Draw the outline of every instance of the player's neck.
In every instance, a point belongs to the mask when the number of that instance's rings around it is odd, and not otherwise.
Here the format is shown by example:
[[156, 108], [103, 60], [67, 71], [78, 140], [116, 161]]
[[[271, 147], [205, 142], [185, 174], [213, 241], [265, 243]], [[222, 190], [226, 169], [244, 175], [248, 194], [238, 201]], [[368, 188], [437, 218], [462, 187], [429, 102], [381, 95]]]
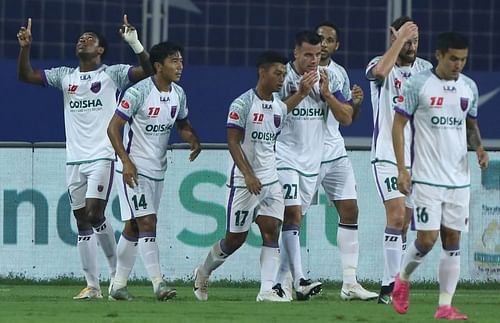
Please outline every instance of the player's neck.
[[329, 57], [325, 59], [321, 59], [319, 63], [320, 66], [328, 66], [330, 64], [331, 60], [331, 58]]
[[260, 99], [268, 101], [272, 101], [273, 96], [272, 93], [274, 92], [267, 90], [263, 89], [261, 85], [257, 84], [255, 91], [257, 95]]
[[159, 91], [160, 90], [162, 92], [169, 92], [171, 88], [171, 81], [168, 81], [160, 77], [156, 74], [153, 76], [154, 82], [155, 84]]
[[97, 69], [102, 64], [100, 59], [96, 57], [96, 58], [91, 59], [87, 60], [83, 59], [80, 59], [79, 66], [80, 72], [84, 72], [93, 71]]

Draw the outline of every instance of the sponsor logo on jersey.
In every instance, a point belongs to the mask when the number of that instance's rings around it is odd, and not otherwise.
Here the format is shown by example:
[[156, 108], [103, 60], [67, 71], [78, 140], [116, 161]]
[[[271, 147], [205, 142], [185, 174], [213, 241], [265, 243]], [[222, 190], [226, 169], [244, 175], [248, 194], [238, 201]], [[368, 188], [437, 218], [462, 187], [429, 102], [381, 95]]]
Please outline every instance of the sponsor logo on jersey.
[[78, 86], [79, 85], [69, 84], [68, 89], [68, 93], [71, 94], [75, 94], [77, 90]]
[[400, 95], [396, 96], [394, 96], [392, 100], [393, 103], [396, 104], [404, 102], [404, 96]]
[[264, 103], [262, 105], [262, 109], [268, 110], [272, 109], [272, 104], [268, 104]]
[[455, 86], [451, 85], [444, 85], [443, 87], [443, 91], [446, 92], [450, 92], [455, 93], [457, 91]]
[[121, 105], [122, 108], [126, 110], [129, 109], [129, 102], [126, 100], [122, 100], [120, 105]]
[[169, 124], [148, 124], [145, 128], [146, 132], [151, 134], [156, 133], [165, 133], [169, 132], [173, 125]]
[[84, 81], [92, 79], [90, 78], [92, 77], [88, 74], [81, 74], [80, 76], [80, 80]]
[[268, 141], [272, 141], [273, 143], [275, 139], [277, 134], [269, 132], [253, 131], [251, 134], [251, 138], [255, 140]]
[[469, 105], [469, 98], [461, 97], [460, 100], [460, 106], [462, 110], [462, 111], [466, 111]]
[[396, 89], [400, 89], [402, 84], [402, 82], [398, 79], [396, 78], [394, 82], [394, 86]]
[[69, 102], [70, 108], [72, 109], [89, 108], [102, 107], [103, 105], [100, 99], [95, 99], [93, 100], [73, 100]]
[[324, 116], [324, 110], [321, 108], [296, 108], [292, 110], [292, 115], [295, 116], [306, 116], [310, 117], [315, 116]]
[[281, 115], [276, 115], [275, 113], [274, 118], [274, 124], [276, 128], [279, 128], [281, 124]]
[[463, 122], [462, 118], [453, 117], [449, 116], [432, 116], [431, 118], [431, 122], [433, 125], [452, 126], [462, 126]]
[[97, 190], [99, 191], [97, 192], [102, 192], [104, 188], [104, 186], [102, 185], [98, 185]]
[[160, 96], [160, 102], [165, 104], [170, 101], [169, 97], [164, 97]]
[[171, 112], [170, 110], [171, 114], [171, 116], [173, 119], [177, 111], [177, 106], [171, 106]]
[[91, 88], [90, 88], [93, 93], [98, 93], [100, 91], [101, 87], [101, 82], [99, 81], [97, 82], [95, 82], [91, 84]]
[[229, 119], [234, 120], [239, 120], [240, 118], [238, 113], [234, 111], [231, 111], [229, 114]]
[[401, 71], [401, 74], [403, 78], [407, 79], [411, 77], [412, 73], [410, 72], [405, 72]]

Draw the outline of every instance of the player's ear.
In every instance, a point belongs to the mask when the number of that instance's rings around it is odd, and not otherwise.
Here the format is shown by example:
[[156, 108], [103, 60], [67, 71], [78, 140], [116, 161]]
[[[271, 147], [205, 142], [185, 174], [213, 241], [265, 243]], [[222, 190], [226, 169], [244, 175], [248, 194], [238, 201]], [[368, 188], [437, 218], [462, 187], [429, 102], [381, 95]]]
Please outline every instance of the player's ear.
[[435, 58], [439, 61], [441, 58], [442, 60], [443, 54], [440, 50], [436, 50], [435, 53]]
[[105, 48], [103, 47], [99, 47], [97, 48], [97, 52], [99, 55], [103, 55], [105, 51]]
[[338, 50], [340, 46], [340, 42], [338, 40], [336, 44], [335, 51], [337, 51]]
[[161, 71], [163, 66], [162, 64], [158, 62], [154, 62], [153, 67], [154, 67], [154, 71], [157, 72], [157, 71]]

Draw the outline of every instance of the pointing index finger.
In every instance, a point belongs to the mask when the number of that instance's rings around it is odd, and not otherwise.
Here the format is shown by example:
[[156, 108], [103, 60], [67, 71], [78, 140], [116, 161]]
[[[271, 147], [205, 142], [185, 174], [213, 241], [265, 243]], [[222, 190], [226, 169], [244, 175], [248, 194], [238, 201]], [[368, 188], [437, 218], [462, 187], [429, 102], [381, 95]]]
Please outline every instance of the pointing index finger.
[[129, 25], [127, 14], [124, 14], [123, 19], [124, 25]]
[[30, 32], [31, 32], [32, 19], [30, 18], [28, 18], [27, 30]]

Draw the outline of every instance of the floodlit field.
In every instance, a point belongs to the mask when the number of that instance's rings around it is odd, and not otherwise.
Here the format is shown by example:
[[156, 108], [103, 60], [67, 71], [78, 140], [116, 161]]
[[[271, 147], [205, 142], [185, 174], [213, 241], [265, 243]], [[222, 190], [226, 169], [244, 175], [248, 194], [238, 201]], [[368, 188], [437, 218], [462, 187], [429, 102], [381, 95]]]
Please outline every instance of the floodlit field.
[[[261, 323], [274, 322], [334, 322], [432, 322], [438, 296], [437, 287], [420, 285], [412, 289], [409, 314], [403, 315], [396, 314], [391, 306], [376, 304], [376, 301], [365, 302], [359, 301], [343, 302], [338, 295], [339, 285], [326, 285], [322, 294], [307, 302], [295, 302], [282, 304], [270, 303], [255, 303], [257, 287], [246, 284], [239, 285], [231, 284], [225, 287], [221, 284], [209, 288], [209, 301], [204, 303], [195, 301], [191, 287], [185, 284], [178, 288], [178, 295], [173, 301], [159, 302], [154, 299], [151, 286], [143, 284], [133, 284], [128, 288], [138, 297], [132, 302], [107, 301], [107, 299], [90, 301], [73, 301], [72, 296], [78, 293], [82, 285], [26, 284], [4, 283], [0, 283], [0, 322], [67, 322], [71, 323], [84, 322], [206, 322], [257, 322]], [[469, 322], [499, 322], [500, 294], [497, 285], [469, 286], [458, 289], [454, 303], [462, 311], [470, 316]]]

